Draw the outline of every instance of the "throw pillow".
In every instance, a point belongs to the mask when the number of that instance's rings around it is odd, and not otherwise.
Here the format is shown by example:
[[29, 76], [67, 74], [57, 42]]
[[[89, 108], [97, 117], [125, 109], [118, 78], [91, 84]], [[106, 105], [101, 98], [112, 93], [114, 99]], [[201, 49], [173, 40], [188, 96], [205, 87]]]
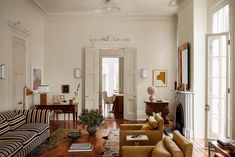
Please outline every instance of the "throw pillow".
[[153, 129], [159, 128], [158, 127], [158, 121], [156, 121], [156, 120], [153, 116], [149, 116], [148, 118], [148, 122], [151, 126]]
[[170, 137], [166, 136], [165, 136], [163, 141], [166, 147], [170, 152], [172, 154], [173, 154], [174, 157], [184, 157], [184, 154], [177, 144], [172, 140], [171, 139]]
[[146, 123], [145, 122], [141, 128], [141, 130], [152, 130], [153, 129], [151, 125], [147, 122]]
[[8, 123], [6, 119], [0, 119], [0, 135], [4, 134], [5, 133], [10, 130], [10, 125], [9, 127]]
[[157, 113], [154, 118], [156, 119], [157, 122], [158, 120], [158, 129], [163, 129], [164, 127], [164, 120], [161, 115], [161, 111], [160, 113]]
[[19, 127], [26, 123], [26, 119], [24, 115], [22, 114], [24, 113], [17, 115], [15, 117], [8, 119], [8, 122], [10, 126], [10, 129], [11, 131], [14, 130]]

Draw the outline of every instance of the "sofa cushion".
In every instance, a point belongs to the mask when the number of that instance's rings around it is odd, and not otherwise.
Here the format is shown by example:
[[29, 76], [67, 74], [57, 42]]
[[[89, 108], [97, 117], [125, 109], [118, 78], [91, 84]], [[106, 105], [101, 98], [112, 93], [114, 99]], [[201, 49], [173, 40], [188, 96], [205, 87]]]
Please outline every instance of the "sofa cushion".
[[12, 131], [26, 123], [26, 119], [24, 115], [23, 114], [19, 114], [9, 119], [8, 120], [9, 125], [10, 127], [11, 132]]
[[180, 134], [180, 132], [176, 130], [176, 131], [173, 132], [173, 139], [175, 143], [179, 146], [184, 153], [184, 155], [188, 157], [192, 157], [192, 153], [193, 145], [190, 141]]
[[39, 135], [45, 131], [45, 130], [49, 129], [49, 124], [43, 123], [27, 123], [16, 129], [18, 131], [33, 131], [37, 133], [37, 135]]
[[166, 147], [172, 155], [174, 157], [184, 157], [184, 154], [177, 144], [169, 137], [167, 136], [165, 136], [163, 140], [164, 143]]
[[35, 138], [37, 135], [37, 133], [30, 131], [11, 131], [9, 132], [8, 132], [0, 136], [0, 140], [12, 140], [19, 141], [23, 143], [23, 145], [25, 145]]
[[153, 129], [159, 128], [158, 127], [158, 122], [153, 116], [149, 116], [148, 118], [148, 122], [151, 126]]
[[171, 157], [171, 155], [168, 151], [163, 143], [163, 141], [159, 141], [154, 148], [152, 152], [152, 153], [151, 157]]
[[10, 127], [6, 119], [1, 119], [0, 117], [0, 135], [1, 135], [9, 131], [10, 129]]
[[153, 127], [147, 122], [146, 122], [142, 125], [141, 130], [153, 130]]
[[11, 118], [16, 116], [17, 115], [12, 109], [11, 111], [7, 111], [3, 112], [0, 113], [0, 117], [3, 119], [7, 119], [7, 120]]
[[21, 148], [22, 149], [23, 146], [21, 142], [13, 140], [0, 140], [0, 157], [11, 157], [15, 155], [17, 151], [18, 152]]

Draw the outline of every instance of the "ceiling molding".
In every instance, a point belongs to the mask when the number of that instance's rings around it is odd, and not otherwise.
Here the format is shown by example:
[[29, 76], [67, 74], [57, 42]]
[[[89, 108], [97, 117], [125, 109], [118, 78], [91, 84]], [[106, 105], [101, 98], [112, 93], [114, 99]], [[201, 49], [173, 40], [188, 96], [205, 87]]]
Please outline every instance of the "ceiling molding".
[[177, 16], [175, 15], [168, 16], [162, 15], [151, 16], [147, 15], [106, 15], [102, 16], [94, 15], [59, 15], [57, 16], [47, 16], [46, 19], [48, 21], [146, 21], [171, 22], [176, 22], [177, 20]]
[[179, 12], [185, 8], [189, 3], [193, 1], [194, 0], [183, 0], [179, 3], [177, 11]]

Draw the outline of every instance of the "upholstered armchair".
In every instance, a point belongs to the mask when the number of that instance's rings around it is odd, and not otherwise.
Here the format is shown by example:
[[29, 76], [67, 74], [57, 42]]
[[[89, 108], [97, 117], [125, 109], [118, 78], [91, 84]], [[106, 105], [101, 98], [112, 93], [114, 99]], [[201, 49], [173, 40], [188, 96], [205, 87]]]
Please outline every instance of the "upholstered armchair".
[[136, 144], [135, 142], [131, 141], [127, 141], [126, 138], [127, 135], [147, 135], [148, 139], [148, 141], [143, 141], [139, 142], [139, 145], [144, 146], [155, 146], [161, 139], [162, 141], [163, 133], [164, 121], [162, 117], [160, 115], [156, 115], [156, 117], [155, 118], [158, 123], [157, 126], [158, 124], [157, 128], [153, 129], [146, 129], [144, 128], [146, 124], [121, 124], [120, 127], [119, 145], [120, 147], [119, 152], [120, 150], [120, 154], [122, 154], [122, 147], [125, 146], [132, 146]]
[[122, 149], [122, 157], [128, 157], [132, 156], [137, 157], [192, 157], [193, 148], [193, 144], [187, 139], [183, 136], [181, 135], [179, 131], [174, 131], [173, 134], [173, 139], [169, 138], [171, 137], [166, 136], [154, 146], [123, 146]]

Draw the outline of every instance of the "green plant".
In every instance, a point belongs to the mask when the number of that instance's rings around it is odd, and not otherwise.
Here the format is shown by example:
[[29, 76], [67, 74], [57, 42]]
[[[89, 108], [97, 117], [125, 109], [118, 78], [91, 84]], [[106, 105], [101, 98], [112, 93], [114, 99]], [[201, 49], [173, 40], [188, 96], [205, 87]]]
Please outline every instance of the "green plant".
[[79, 122], [81, 122], [83, 124], [90, 126], [97, 126], [101, 125], [104, 119], [101, 112], [97, 109], [93, 109], [89, 110], [85, 109], [87, 110], [83, 110], [81, 114], [79, 116]]

